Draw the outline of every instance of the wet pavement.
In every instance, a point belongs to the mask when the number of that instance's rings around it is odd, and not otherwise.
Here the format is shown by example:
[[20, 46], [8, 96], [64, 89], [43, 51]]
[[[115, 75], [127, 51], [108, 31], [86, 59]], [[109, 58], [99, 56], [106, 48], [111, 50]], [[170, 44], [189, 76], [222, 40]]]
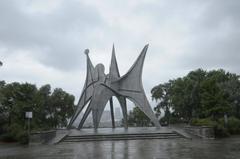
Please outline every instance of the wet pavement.
[[192, 139], [194, 140], [186, 139], [170, 139], [138, 140], [116, 141], [104, 141], [92, 142], [70, 143], [62, 143], [55, 145], [26, 146], [22, 146], [14, 144], [6, 144], [0, 143], [0, 159], [30, 159], [34, 158], [41, 159], [85, 159], [83, 158], [92, 159], [137, 159], [240, 159], [240, 136], [237, 137], [234, 137], [222, 139], [210, 140]]

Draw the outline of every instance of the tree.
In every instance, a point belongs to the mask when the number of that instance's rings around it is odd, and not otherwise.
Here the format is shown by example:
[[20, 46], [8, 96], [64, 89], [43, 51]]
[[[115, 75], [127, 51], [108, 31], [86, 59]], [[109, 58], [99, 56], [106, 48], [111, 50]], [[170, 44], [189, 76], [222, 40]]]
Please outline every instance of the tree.
[[149, 126], [151, 124], [151, 120], [137, 107], [134, 107], [132, 111], [130, 111], [128, 119], [128, 124], [131, 126]]
[[239, 77], [237, 76], [232, 77], [230, 80], [229, 80], [221, 84], [220, 86], [223, 90], [225, 94], [228, 98], [228, 100], [231, 105], [231, 112], [228, 112], [229, 115], [234, 116], [240, 119], [240, 84]]
[[172, 91], [171, 97], [173, 105], [173, 109], [175, 112], [175, 114], [178, 114], [180, 118], [181, 117], [188, 121], [193, 117], [200, 117], [201, 115], [201, 105], [200, 90], [201, 84], [205, 78], [206, 74], [206, 72], [201, 69], [196, 69], [198, 70], [192, 71], [187, 75], [187, 76], [173, 80], [172, 85], [171, 91]]
[[171, 98], [171, 90], [170, 90], [172, 82], [170, 80], [168, 83], [160, 84], [152, 89], [151, 91], [152, 95], [152, 99], [154, 99], [159, 102], [155, 108], [154, 109], [157, 113], [161, 113], [161, 110], [164, 110], [165, 116], [165, 117], [169, 122], [170, 114], [170, 110], [172, 106], [172, 102], [170, 96]]
[[219, 69], [221, 70], [217, 70], [209, 71], [206, 77], [206, 78], [202, 84], [201, 89], [201, 103], [204, 110], [205, 117], [209, 117], [209, 116], [215, 119], [218, 118], [225, 116], [223, 115], [232, 112], [231, 101], [229, 100], [229, 96], [223, 88], [223, 84], [229, 81], [233, 78], [234, 78], [238, 77], [234, 74], [223, 71], [225, 70]]
[[74, 96], [69, 94], [61, 89], [59, 88], [55, 89], [53, 93], [51, 93], [51, 85], [44, 85], [38, 89], [35, 85], [28, 83], [21, 83], [15, 82], [7, 84], [6, 85], [4, 81], [0, 81], [0, 127], [0, 136], [2, 132], [3, 133], [7, 134], [8, 138], [19, 140], [26, 139], [26, 126], [25, 111], [33, 111], [33, 117], [31, 121], [31, 130], [44, 130], [53, 128], [66, 126], [68, 118], [72, 115], [74, 106]]
[[36, 95], [36, 97], [34, 101], [35, 109], [33, 113], [34, 113], [34, 117], [35, 116], [33, 121], [36, 126], [41, 129], [47, 129], [51, 128], [51, 125], [47, 117], [50, 115], [50, 104], [51, 90], [51, 86], [48, 84], [41, 86], [38, 91]]
[[151, 91], [153, 99], [157, 100], [158, 104], [155, 108], [155, 110], [159, 111], [159, 109], [166, 111], [166, 110], [170, 110], [170, 114], [174, 114], [175, 117], [182, 118], [186, 121], [189, 121], [193, 118], [211, 118], [214, 120], [221, 118], [226, 114], [240, 118], [240, 87], [239, 76], [235, 74], [227, 72], [221, 69], [219, 70], [205, 71], [201, 69], [197, 69], [197, 70], [189, 72], [186, 76], [173, 80], [169, 80], [169, 82], [162, 84], [160, 84], [152, 89]]
[[27, 139], [24, 137], [27, 137], [25, 129], [26, 124], [25, 123], [26, 121], [24, 116], [26, 111], [32, 110], [33, 104], [33, 103], [37, 90], [36, 86], [28, 83], [21, 84], [16, 82], [13, 83], [4, 85], [4, 86], [1, 90], [1, 94], [3, 95], [3, 99], [1, 103], [4, 109], [3, 110], [2, 114], [4, 114], [5, 121], [3, 125], [3, 132], [6, 132], [9, 137], [14, 140], [18, 140]]
[[4, 129], [3, 128], [6, 122], [7, 122], [6, 118], [7, 119], [5, 111], [5, 108], [3, 104], [2, 104], [4, 99], [3, 90], [4, 85], [5, 87], [5, 83], [4, 81], [0, 81], [0, 134], [4, 132]]
[[60, 88], [56, 88], [52, 94], [50, 100], [50, 106], [49, 110], [51, 122], [53, 127], [63, 127], [67, 126], [67, 119], [71, 117], [73, 113], [74, 109], [74, 96], [72, 95], [70, 95], [61, 89]]

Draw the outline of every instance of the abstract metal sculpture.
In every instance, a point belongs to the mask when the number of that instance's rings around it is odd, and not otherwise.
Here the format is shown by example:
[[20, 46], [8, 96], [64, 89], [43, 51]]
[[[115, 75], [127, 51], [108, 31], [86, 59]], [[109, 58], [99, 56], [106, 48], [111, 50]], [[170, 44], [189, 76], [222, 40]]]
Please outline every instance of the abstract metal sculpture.
[[136, 61], [130, 69], [124, 76], [120, 77], [120, 76], [116, 59], [114, 45], [112, 51], [112, 56], [109, 75], [105, 75], [104, 70], [104, 64], [97, 64], [95, 68], [93, 66], [88, 54], [90, 50], [86, 49], [85, 52], [87, 59], [87, 74], [86, 79], [83, 90], [78, 103], [77, 108], [74, 114], [69, 123], [68, 128], [72, 126], [74, 122], [87, 104], [88, 105], [78, 126], [80, 130], [91, 111], [92, 113], [94, 128], [97, 129], [99, 125], [100, 120], [105, 107], [108, 101], [110, 101], [110, 106], [112, 118], [112, 126], [115, 127], [114, 122], [113, 104], [112, 97], [115, 96], [118, 100], [120, 104], [122, 110], [124, 122], [124, 127], [127, 128], [127, 115], [126, 98], [132, 101], [142, 111], [149, 117], [156, 127], [160, 127], [159, 123], [152, 110], [144, 92], [142, 84], [142, 73], [143, 65], [148, 46], [146, 45], [139, 56]]

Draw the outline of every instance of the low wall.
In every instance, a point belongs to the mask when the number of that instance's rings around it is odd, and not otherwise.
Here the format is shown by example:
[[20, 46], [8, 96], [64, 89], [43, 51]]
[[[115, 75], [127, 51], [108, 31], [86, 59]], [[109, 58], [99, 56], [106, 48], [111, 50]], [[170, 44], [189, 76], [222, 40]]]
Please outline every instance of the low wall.
[[56, 137], [56, 130], [53, 130], [49, 131], [44, 131], [31, 133], [29, 143], [31, 145], [45, 144], [47, 143], [55, 137]]
[[202, 138], [207, 139], [213, 139], [215, 138], [214, 134], [214, 130], [213, 127], [205, 126], [187, 126], [183, 128], [185, 129], [185, 131], [193, 135], [195, 135]]

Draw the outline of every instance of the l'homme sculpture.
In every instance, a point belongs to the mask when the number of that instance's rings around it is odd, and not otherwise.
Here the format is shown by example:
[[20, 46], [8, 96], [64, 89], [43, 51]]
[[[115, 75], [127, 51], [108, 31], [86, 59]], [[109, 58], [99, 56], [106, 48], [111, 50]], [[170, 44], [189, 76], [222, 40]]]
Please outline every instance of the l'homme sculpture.
[[100, 120], [105, 107], [108, 101], [110, 102], [110, 106], [112, 118], [112, 125], [113, 129], [115, 126], [114, 122], [113, 103], [112, 97], [115, 96], [118, 100], [120, 104], [122, 111], [124, 122], [124, 127], [127, 128], [127, 113], [126, 98], [133, 102], [142, 111], [149, 117], [156, 127], [160, 127], [160, 125], [152, 110], [144, 92], [142, 81], [142, 72], [145, 56], [148, 48], [147, 44], [143, 49], [141, 53], [133, 65], [125, 75], [120, 76], [116, 58], [115, 53], [115, 49], [113, 45], [110, 69], [109, 74], [105, 75], [104, 70], [104, 64], [97, 64], [94, 68], [89, 56], [89, 50], [86, 48], [85, 52], [87, 59], [87, 74], [86, 79], [83, 90], [81, 95], [75, 112], [69, 123], [68, 128], [70, 128], [73, 124], [86, 105], [88, 105], [78, 126], [78, 130], [82, 128], [85, 121], [90, 113], [92, 112], [93, 122], [94, 128], [97, 129], [99, 125]]

